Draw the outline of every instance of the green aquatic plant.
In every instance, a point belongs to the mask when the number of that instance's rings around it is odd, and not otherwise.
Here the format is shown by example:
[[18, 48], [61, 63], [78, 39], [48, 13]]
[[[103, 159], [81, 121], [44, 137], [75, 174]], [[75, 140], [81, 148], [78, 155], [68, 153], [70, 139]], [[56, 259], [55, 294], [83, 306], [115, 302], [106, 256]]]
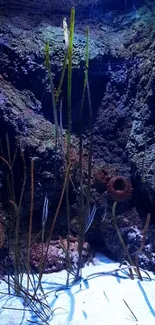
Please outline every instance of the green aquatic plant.
[[[14, 274], [10, 276], [10, 270], [8, 265], [8, 274], [3, 279], [8, 285], [8, 294], [11, 296], [16, 296], [22, 298], [23, 304], [23, 311], [28, 307], [30, 311], [34, 313], [42, 323], [47, 325], [49, 324], [49, 320], [53, 315], [53, 311], [46, 300], [41, 282], [36, 273], [34, 276], [30, 266], [30, 254], [31, 242], [32, 222], [33, 213], [34, 197], [34, 162], [32, 158], [31, 163], [31, 167], [30, 171], [31, 177], [31, 189], [30, 212], [30, 217], [28, 233], [28, 245], [26, 248], [25, 253], [26, 259], [23, 255], [20, 243], [20, 220], [20, 216], [25, 188], [27, 175], [26, 169], [27, 170], [25, 161], [24, 152], [18, 144], [18, 149], [15, 149], [15, 153], [12, 160], [10, 146], [8, 135], [6, 137], [7, 158], [4, 157], [4, 151], [1, 144], [1, 154], [0, 158], [3, 164], [6, 168], [6, 184], [8, 191], [8, 200], [12, 208], [12, 215], [9, 219], [8, 240], [7, 239], [8, 249], [8, 262], [11, 251], [13, 252], [13, 264]], [[17, 201], [15, 193], [15, 188], [16, 180], [13, 169], [13, 165], [15, 164], [18, 150], [19, 152], [23, 167], [23, 178], [20, 191], [19, 200]], [[27, 274], [27, 284], [26, 287], [23, 283], [24, 272]], [[41, 296], [36, 289], [40, 289]], [[39, 286], [35, 285], [38, 281]], [[12, 248], [11, 250], [11, 245], [13, 242]], [[30, 286], [31, 288], [31, 293], [30, 290]]]
[[80, 230], [78, 244], [78, 251], [79, 257], [76, 275], [76, 279], [78, 280], [80, 273], [81, 266], [82, 254], [83, 245], [85, 237], [85, 233], [86, 217], [90, 210], [90, 202], [88, 198], [89, 194], [87, 191], [87, 197], [86, 208], [85, 206], [85, 202], [84, 195], [85, 197], [83, 182], [83, 112], [86, 95], [88, 80], [88, 76], [89, 56], [89, 30], [87, 26], [86, 35], [86, 52], [85, 57], [86, 55], [85, 62], [84, 81], [82, 95], [81, 101], [79, 118], [80, 122], [80, 128], [79, 126], [80, 131], [79, 140], [79, 165], [80, 177], [79, 175], [80, 181]]
[[32, 237], [32, 222], [33, 216], [34, 200], [34, 161], [35, 160], [31, 159], [31, 177], [31, 192], [30, 207], [30, 211], [29, 224], [28, 235], [28, 239], [27, 256], [27, 292], [29, 289], [29, 282], [30, 266], [30, 252]]
[[[69, 243], [70, 221], [70, 214], [69, 193], [70, 171], [71, 164], [70, 159], [71, 132], [71, 117], [72, 95], [72, 60], [73, 48], [74, 30], [75, 14], [75, 10], [76, 9], [72, 8], [70, 18], [70, 27], [69, 42], [68, 47], [66, 50], [63, 67], [61, 76], [57, 91], [56, 92], [55, 109], [58, 103], [64, 78], [66, 67], [68, 67], [68, 71], [67, 94], [67, 99], [68, 107], [67, 111], [68, 115], [67, 141], [67, 147], [65, 167], [66, 167], [65, 174], [64, 182], [62, 190], [57, 208], [53, 219], [49, 234], [47, 241], [47, 245], [45, 254], [42, 258], [40, 263], [39, 278], [38, 284], [35, 291], [37, 291], [41, 283], [41, 281], [44, 271], [47, 258], [48, 251], [50, 243], [53, 233], [55, 225], [59, 212], [64, 195], [66, 193], [66, 204], [67, 222], [67, 226], [68, 230], [67, 239], [66, 262], [66, 269], [69, 270], [70, 261], [69, 254]], [[48, 59], [49, 57], [49, 49], [48, 51]], [[69, 272], [68, 274], [68, 282], [69, 280]], [[49, 64], [49, 58], [48, 61]], [[53, 88], [53, 82], [52, 85]]]
[[[14, 265], [14, 275], [16, 284], [18, 284], [22, 281], [20, 275], [21, 271], [20, 256], [20, 235], [19, 237], [20, 231], [20, 215], [23, 197], [26, 183], [26, 178], [27, 176], [26, 171], [26, 167], [24, 153], [19, 144], [18, 144], [14, 154], [13, 159], [12, 159], [11, 155], [10, 144], [9, 139], [7, 133], [6, 136], [6, 144], [7, 158], [4, 157], [4, 151], [1, 144], [1, 150], [2, 156], [1, 154], [0, 158], [6, 167], [7, 165], [6, 177], [6, 181], [8, 192], [8, 199], [10, 204], [12, 208], [12, 215], [9, 221], [8, 240], [8, 260], [9, 260], [11, 238], [12, 234], [14, 234], [14, 261], [13, 259]], [[17, 151], [19, 147], [20, 157], [22, 162], [23, 170], [23, 178], [18, 203], [17, 201], [15, 191], [15, 182], [13, 168], [17, 155]], [[16, 294], [17, 293], [18, 295], [18, 285], [17, 286]], [[8, 284], [9, 282], [9, 272], [8, 274]]]
[[56, 221], [59, 213], [63, 198], [65, 193], [67, 180], [70, 172], [71, 163], [67, 168], [65, 175], [64, 183], [63, 186], [60, 197], [58, 205], [53, 219], [49, 234], [47, 241], [47, 244], [46, 251], [41, 261], [40, 262], [39, 275], [38, 279], [38, 283], [36, 287], [36, 293], [41, 283], [42, 278], [45, 268], [47, 257], [48, 252], [50, 244], [50, 243], [53, 233]]
[[45, 48], [45, 58], [46, 66], [48, 70], [48, 74], [50, 86], [52, 99], [53, 112], [55, 128], [55, 145], [57, 149], [58, 141], [58, 120], [56, 106], [55, 96], [54, 85], [52, 74], [51, 67], [50, 59], [50, 55], [49, 42], [47, 42]]
[[[67, 92], [67, 104], [68, 108], [67, 110], [68, 118], [67, 137], [67, 169], [70, 165], [70, 156], [71, 136], [71, 119], [72, 99], [72, 66], [73, 46], [74, 33], [75, 15], [75, 9], [73, 8], [71, 9], [70, 24], [70, 32], [69, 36], [68, 53], [68, 73]], [[66, 262], [68, 266], [70, 262], [69, 253], [69, 243], [70, 223], [70, 212], [69, 193], [69, 185], [70, 179], [69, 172], [66, 181], [66, 203], [67, 223], [68, 232], [67, 237], [67, 257], [66, 255], [67, 260]], [[69, 278], [69, 273], [68, 273], [66, 286], [68, 284]]]
[[[90, 93], [88, 76], [89, 60], [89, 29], [87, 26], [86, 35], [86, 54], [84, 76], [84, 81], [80, 109], [80, 126], [79, 149], [79, 160], [80, 182], [80, 224], [80, 230], [78, 238], [78, 247], [79, 259], [77, 268], [75, 278], [78, 279], [81, 267], [82, 257], [82, 252], [85, 235], [86, 223], [88, 224], [86, 219], [89, 218], [89, 226], [90, 224], [90, 215], [94, 217], [95, 213], [91, 214], [90, 211], [90, 200], [91, 180], [92, 158], [93, 131], [92, 114], [91, 98]], [[70, 163], [71, 132], [71, 121], [72, 99], [72, 68], [73, 46], [74, 33], [75, 15], [75, 9], [71, 8], [70, 23], [69, 35], [68, 33], [66, 20], [63, 20], [64, 33], [65, 43], [65, 54], [62, 71], [58, 87], [56, 91], [55, 100], [55, 105], [56, 109], [59, 101], [65, 73], [67, 66], [67, 116], [68, 120], [67, 133], [67, 146], [65, 164], [66, 171]], [[83, 154], [83, 122], [84, 104], [86, 99], [86, 95], [88, 100], [89, 114], [90, 126], [89, 124], [90, 140], [90, 145], [88, 159], [88, 169], [87, 190], [84, 194], [83, 185], [83, 174], [82, 170], [83, 168], [82, 164]], [[69, 283], [70, 264], [69, 247], [70, 223], [70, 211], [69, 192], [70, 176], [70, 172], [68, 172], [67, 175], [65, 192], [66, 196], [66, 203], [67, 225], [67, 248], [65, 252], [66, 258], [66, 268], [69, 272], [67, 278], [66, 287]], [[63, 146], [62, 141], [62, 130], [60, 130], [60, 134], [61, 138], [60, 141], [61, 147]], [[62, 100], [60, 100], [61, 110], [61, 115], [62, 113]], [[84, 197], [86, 193], [86, 207], [84, 201]], [[60, 120], [62, 129], [62, 115]], [[49, 63], [49, 51], [48, 54], [48, 60], [45, 60]], [[53, 88], [53, 82], [52, 84], [52, 90]]]
[[142, 162], [142, 170], [141, 181], [143, 185], [145, 182], [145, 178], [146, 174], [145, 176], [146, 171], [145, 168], [146, 170], [145, 165], [146, 158], [147, 146], [147, 132], [145, 129], [144, 138], [144, 152]]
[[112, 217], [113, 225], [116, 230], [118, 237], [123, 248], [125, 255], [126, 257], [127, 255], [127, 258], [130, 264], [131, 268], [129, 268], [130, 275], [131, 279], [134, 279], [134, 276], [133, 271], [134, 269], [137, 274], [139, 279], [142, 280], [141, 271], [140, 273], [140, 269], [137, 264], [136, 266], [131, 256], [125, 243], [118, 226], [117, 224], [116, 217], [116, 207], [118, 202], [114, 202], [113, 204], [112, 211]]
[[[65, 50], [65, 56], [63, 62], [63, 66], [59, 82], [57, 89], [55, 88], [53, 79], [52, 75], [50, 57], [50, 50], [49, 41], [46, 43], [45, 48], [45, 63], [48, 71], [48, 75], [49, 79], [51, 93], [52, 99], [53, 112], [55, 127], [55, 139], [56, 149], [59, 142], [58, 121], [57, 111], [59, 100], [60, 102], [60, 97], [62, 89], [64, 79], [67, 66], [68, 66], [68, 62], [70, 47], [69, 38]], [[64, 37], [66, 41], [66, 30], [64, 30]], [[70, 32], [71, 34], [71, 30], [70, 28]], [[72, 12], [74, 9], [73, 7]], [[67, 27], [67, 22], [66, 25]]]
[[137, 250], [135, 254], [135, 264], [138, 270], [139, 267], [138, 262], [138, 258], [139, 256], [142, 252], [146, 242], [146, 238], [148, 231], [150, 223], [151, 218], [151, 214], [149, 212], [146, 218], [145, 226], [144, 227], [142, 241], [140, 246]]
[[[89, 223], [86, 223], [86, 219], [84, 215], [83, 216], [84, 209], [81, 210], [81, 216], [80, 225], [81, 229], [79, 234], [78, 243], [79, 258], [77, 270], [73, 270], [70, 259], [69, 248], [70, 222], [70, 199], [69, 195], [70, 177], [71, 161], [70, 157], [71, 141], [71, 126], [72, 96], [72, 69], [73, 49], [75, 14], [75, 9], [71, 8], [69, 41], [66, 49], [62, 71], [60, 81], [55, 94], [50, 61], [50, 53], [49, 42], [46, 43], [45, 54], [51, 93], [52, 97], [52, 103], [55, 128], [55, 147], [58, 148], [59, 142], [57, 107], [59, 101], [65, 74], [67, 67], [67, 112], [68, 116], [67, 139], [67, 145], [64, 181], [59, 201], [50, 229], [47, 241], [47, 245], [45, 254], [42, 253], [38, 275], [34, 275], [31, 268], [30, 259], [30, 253], [32, 242], [32, 226], [34, 203], [35, 188], [34, 185], [34, 160], [32, 157], [30, 167], [28, 169], [26, 165], [24, 152], [18, 143], [18, 145], [12, 158], [8, 136], [6, 136], [7, 158], [3, 154], [0, 157], [7, 170], [6, 175], [9, 200], [12, 208], [12, 216], [10, 225], [9, 225], [11, 233], [8, 237], [8, 243], [11, 239], [12, 234], [15, 234], [14, 241], [14, 275], [9, 277], [9, 269], [8, 272], [8, 278], [4, 280], [8, 283], [9, 292], [11, 295], [11, 289], [13, 289], [17, 295], [23, 299], [25, 305], [38, 316], [42, 323], [48, 324], [48, 319], [53, 313], [46, 300], [42, 286], [42, 278], [45, 268], [49, 246], [60, 209], [65, 194], [66, 196], [67, 232], [67, 248], [65, 252], [66, 256], [66, 263], [67, 277], [66, 288], [69, 284], [69, 275], [72, 274], [75, 278], [73, 282], [78, 280], [81, 267], [82, 250], [83, 246], [86, 224], [88, 228], [92, 219], [92, 214], [89, 214]], [[21, 217], [21, 212], [28, 171], [30, 174], [30, 184], [31, 188], [30, 197], [30, 210], [29, 217], [28, 240], [25, 250], [26, 257], [24, 260], [20, 245]], [[84, 102], [87, 94], [90, 109], [91, 103], [88, 78], [89, 52], [89, 31], [87, 27], [86, 54], [85, 73], [83, 91], [81, 102], [81, 117], [83, 114]], [[23, 171], [22, 172], [22, 180], [19, 198], [17, 201], [15, 192], [16, 181], [13, 169], [18, 151], [20, 154], [20, 160]], [[91, 173], [88, 166], [87, 200], [86, 208], [90, 207], [90, 183]], [[82, 164], [83, 146], [82, 141], [79, 148], [80, 170], [82, 171]], [[43, 248], [45, 228], [42, 223], [41, 235]], [[23, 285], [24, 272], [27, 274], [27, 286]], [[89, 160], [89, 166], [90, 164], [92, 155], [90, 153]], [[83, 187], [83, 181], [81, 181], [81, 190]], [[81, 127], [81, 140], [83, 131]], [[42, 293], [41, 298], [38, 292]], [[81, 201], [83, 194], [81, 191]], [[32, 291], [30, 292], [30, 287]]]
[[[97, 272], [91, 274], [86, 277], [83, 282], [87, 282], [89, 279], [93, 279], [94, 277], [106, 275], [111, 275], [120, 277], [119, 276], [119, 272], [129, 271], [130, 272], [132, 269], [132, 273], [134, 276], [135, 267], [134, 267], [130, 265], [125, 265], [125, 266], [121, 264], [120, 265], [119, 267], [109, 271], [105, 271]], [[148, 272], [145, 270], [141, 268], [140, 267], [140, 272], [145, 274], [145, 277], [151, 281], [152, 280]], [[137, 278], [137, 273], [135, 275]], [[130, 274], [129, 273], [130, 278], [131, 278]], [[144, 280], [144, 275], [143, 278]], [[121, 276], [122, 278], [122, 275]]]

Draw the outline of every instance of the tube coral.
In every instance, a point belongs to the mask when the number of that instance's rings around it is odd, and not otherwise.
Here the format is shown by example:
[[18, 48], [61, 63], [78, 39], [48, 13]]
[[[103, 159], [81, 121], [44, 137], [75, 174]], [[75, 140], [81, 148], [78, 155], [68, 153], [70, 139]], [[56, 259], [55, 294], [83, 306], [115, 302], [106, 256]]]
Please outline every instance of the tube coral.
[[107, 191], [109, 195], [114, 201], [119, 202], [124, 202], [130, 199], [133, 190], [132, 185], [129, 179], [126, 178], [122, 176], [118, 176], [111, 178], [107, 185]]

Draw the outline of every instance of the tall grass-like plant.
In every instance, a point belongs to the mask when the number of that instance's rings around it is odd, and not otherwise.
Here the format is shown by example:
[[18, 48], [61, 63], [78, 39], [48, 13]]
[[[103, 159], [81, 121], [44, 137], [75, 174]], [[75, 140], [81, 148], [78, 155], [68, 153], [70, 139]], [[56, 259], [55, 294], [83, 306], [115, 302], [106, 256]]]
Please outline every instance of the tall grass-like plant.
[[[62, 191], [58, 205], [51, 227], [49, 236], [47, 242], [47, 247], [45, 255], [42, 258], [40, 265], [38, 288], [41, 281], [45, 266], [49, 247], [53, 232], [55, 224], [59, 211], [65, 191], [66, 191], [66, 199], [67, 213], [68, 235], [69, 233], [70, 224], [69, 199], [69, 191], [70, 169], [70, 153], [71, 131], [71, 97], [72, 91], [71, 87], [72, 83], [72, 53], [74, 33], [74, 28], [75, 12], [74, 8], [71, 9], [70, 24], [70, 35], [67, 44], [65, 48], [65, 54], [62, 71], [58, 87], [54, 94], [54, 85], [51, 72], [50, 62], [49, 43], [47, 43], [45, 51], [46, 55], [46, 65], [48, 68], [49, 78], [51, 89], [52, 96], [53, 98], [55, 111], [57, 110], [57, 106], [60, 101], [60, 142], [63, 159], [65, 161], [65, 155], [63, 149], [62, 126], [62, 99], [60, 99], [60, 96], [63, 83], [67, 66], [68, 66], [68, 80], [67, 87], [68, 117], [67, 140], [67, 149], [65, 165], [66, 168], [64, 184], [62, 190]], [[69, 258], [69, 234], [68, 237], [68, 247], [66, 255], [67, 262]], [[67, 27], [66, 19], [64, 19], [66, 27]], [[66, 37], [66, 29], [64, 32]], [[58, 130], [56, 133], [58, 137]]]
[[30, 251], [31, 245], [32, 229], [32, 223], [33, 215], [34, 199], [34, 161], [35, 160], [31, 159], [31, 193], [30, 206], [30, 210], [29, 225], [28, 236], [28, 240], [27, 257], [27, 288], [27, 292], [29, 289], [29, 282], [30, 266]]
[[51, 67], [50, 59], [50, 55], [49, 42], [46, 43], [45, 52], [45, 59], [46, 65], [48, 72], [49, 81], [50, 85], [52, 100], [53, 112], [55, 128], [55, 145], [57, 149], [58, 143], [58, 120], [56, 106], [55, 96], [54, 85], [52, 74]]
[[[26, 180], [26, 167], [25, 162], [24, 153], [20, 147], [19, 145], [21, 159], [23, 164], [23, 178], [22, 183], [19, 200], [17, 204], [17, 202], [15, 192], [15, 183], [13, 170], [13, 166], [17, 152], [15, 149], [15, 153], [13, 159], [11, 157], [11, 153], [9, 139], [7, 134], [6, 136], [6, 142], [7, 154], [8, 158], [6, 159], [2, 156], [0, 156], [0, 158], [7, 167], [8, 168], [8, 172], [6, 172], [6, 180], [8, 192], [8, 198], [10, 203], [12, 207], [12, 216], [9, 225], [10, 229], [9, 230], [8, 242], [9, 246], [8, 249], [10, 253], [10, 248], [11, 236], [13, 232], [15, 234], [14, 241], [14, 271], [15, 283], [19, 284], [21, 280], [20, 277], [21, 270], [20, 265], [20, 239], [19, 235], [20, 229], [20, 215], [22, 202], [25, 188]], [[18, 295], [18, 285], [15, 288], [17, 292], [16, 292]], [[4, 155], [3, 151], [2, 152]]]
[[[3, 148], [2, 142], [0, 139], [0, 151], [1, 155], [0, 158], [4, 166], [4, 168], [6, 167], [7, 169], [5, 173], [6, 185], [8, 196], [8, 200], [11, 202], [16, 202], [16, 200], [14, 188], [14, 175], [12, 170], [17, 153], [18, 147], [16, 144], [16, 148], [14, 156], [11, 165], [11, 157], [9, 139], [7, 133], [5, 138], [6, 142], [7, 154], [7, 158], [5, 159], [4, 149]], [[10, 294], [10, 278], [9, 271], [10, 273], [9, 267], [10, 253], [11, 243], [11, 239], [14, 227], [15, 214], [15, 210], [14, 208], [8, 222], [8, 230], [7, 234], [8, 248], [8, 254], [7, 258], [8, 264], [8, 291]], [[15, 206], [16, 208], [16, 203]]]
[[[12, 214], [11, 223], [9, 223], [9, 227], [12, 229], [8, 229], [8, 249], [10, 255], [11, 245], [13, 239], [13, 262], [14, 274], [9, 276], [9, 267], [8, 270], [8, 277], [4, 277], [4, 281], [8, 284], [8, 293], [11, 297], [17, 295], [22, 298], [23, 302], [24, 302], [23, 311], [25, 310], [25, 306], [28, 306], [31, 311], [45, 324], [49, 324], [48, 319], [53, 316], [53, 312], [50, 307], [46, 300], [43, 289], [41, 283], [40, 283], [39, 287], [41, 290], [42, 295], [40, 297], [36, 288], [36, 283], [38, 279], [37, 275], [34, 276], [32, 271], [30, 267], [30, 249], [31, 243], [32, 221], [33, 211], [34, 189], [34, 167], [33, 158], [31, 161], [31, 191], [30, 214], [29, 231], [28, 242], [28, 246], [26, 250], [26, 258], [24, 258], [21, 250], [20, 241], [20, 215], [23, 199], [24, 192], [26, 183], [26, 177], [27, 177], [25, 160], [24, 153], [19, 145], [20, 152], [20, 156], [22, 161], [23, 167], [23, 176], [20, 194], [19, 198], [18, 203], [15, 195], [15, 189], [16, 179], [12, 168], [16, 158], [17, 154], [17, 149], [12, 160], [9, 139], [7, 135], [6, 137], [7, 159], [3, 158], [4, 152], [1, 147], [2, 156], [0, 158], [6, 168], [6, 180], [8, 192], [8, 199], [11, 205], [12, 209]], [[28, 273], [27, 274], [27, 286], [23, 286], [23, 280], [24, 272]], [[32, 293], [30, 293], [30, 288], [31, 286]]]
[[139, 256], [142, 252], [146, 242], [146, 238], [148, 231], [150, 223], [151, 218], [151, 214], [149, 212], [146, 218], [145, 226], [144, 227], [142, 241], [140, 246], [137, 250], [135, 254], [135, 264], [137, 268], [139, 275], [140, 273], [140, 271], [138, 262], [138, 258]]
[[63, 63], [63, 66], [61, 74], [60, 79], [57, 90], [55, 91], [54, 83], [52, 75], [50, 59], [50, 51], [49, 42], [47, 42], [45, 48], [45, 61], [48, 72], [50, 87], [52, 99], [53, 112], [55, 127], [55, 139], [56, 149], [59, 142], [58, 121], [57, 112], [57, 108], [59, 101], [63, 83], [65, 75], [66, 69], [68, 63], [69, 51], [69, 45], [65, 50], [65, 55]]
[[80, 273], [82, 256], [82, 252], [85, 234], [85, 230], [86, 218], [87, 211], [91, 207], [87, 205], [88, 202], [86, 202], [86, 209], [85, 208], [84, 196], [85, 196], [83, 185], [83, 112], [86, 95], [87, 89], [88, 77], [89, 57], [89, 30], [87, 26], [86, 35], [86, 52], [85, 65], [85, 69], [84, 74], [85, 72], [84, 81], [82, 95], [81, 101], [79, 118], [80, 122], [80, 128], [79, 126], [80, 131], [79, 140], [79, 161], [80, 181], [80, 231], [78, 241], [78, 251], [79, 257], [76, 275], [76, 281], [80, 277]]
[[[24, 153], [22, 149], [20, 147], [20, 152], [23, 165], [23, 179], [22, 184], [19, 201], [17, 208], [14, 210], [17, 210], [16, 218], [15, 231], [15, 266], [17, 270], [17, 275], [18, 279], [17, 283], [19, 280], [19, 276], [21, 271], [20, 264], [20, 234], [19, 236], [20, 230], [20, 215], [23, 198], [24, 193], [25, 189], [27, 173], [26, 172], [26, 167]], [[21, 283], [22, 279], [22, 277], [20, 280]]]
[[[71, 118], [72, 98], [72, 66], [73, 46], [74, 33], [75, 15], [75, 9], [73, 8], [71, 9], [70, 22], [70, 32], [69, 36], [68, 53], [68, 73], [67, 92], [67, 106], [68, 106], [67, 110], [68, 118], [67, 137], [67, 170], [70, 165], [70, 156], [71, 136]], [[69, 172], [66, 181], [66, 203], [67, 223], [68, 232], [67, 237], [67, 254], [66, 258], [67, 260], [66, 262], [68, 266], [69, 264], [69, 244], [70, 224], [70, 212], [69, 193], [69, 183], [70, 181]], [[68, 285], [69, 281], [69, 274], [68, 272], [66, 285]]]
[[128, 261], [126, 261], [126, 265], [122, 265], [125, 263], [120, 263], [119, 268], [109, 271], [105, 271], [93, 273], [86, 277], [87, 278], [83, 281], [85, 282], [92, 278], [96, 276], [100, 276], [113, 274], [117, 275], [119, 271], [129, 271], [129, 275], [132, 280], [134, 279], [135, 272], [138, 278], [142, 281], [144, 277], [142, 275], [143, 272], [147, 278], [151, 281], [151, 278], [149, 274], [146, 270], [141, 269], [138, 264], [138, 258], [139, 254], [141, 254], [145, 244], [150, 222], [151, 217], [150, 213], [148, 213], [145, 224], [144, 228], [143, 233], [142, 241], [140, 246], [137, 250], [135, 254], [135, 264], [134, 262], [130, 255], [127, 247], [123, 239], [117, 224], [116, 219], [116, 210], [117, 202], [114, 202], [112, 209], [112, 219], [114, 227], [116, 230], [120, 241], [123, 247], [125, 254], [127, 257]]
[[65, 178], [63, 186], [60, 197], [58, 205], [52, 223], [50, 230], [49, 236], [47, 241], [47, 245], [45, 254], [42, 259], [40, 265], [40, 269], [39, 273], [38, 284], [36, 288], [36, 292], [41, 284], [41, 280], [43, 275], [46, 263], [48, 251], [49, 250], [50, 242], [52, 238], [53, 233], [56, 221], [59, 213], [63, 198], [65, 193], [67, 180], [69, 176], [71, 164], [69, 164], [66, 171]]
[[116, 217], [116, 210], [117, 202], [115, 202], [113, 203], [112, 212], [112, 219], [114, 227], [115, 228], [119, 239], [125, 253], [130, 264], [131, 268], [129, 268], [130, 275], [131, 279], [134, 279], [133, 269], [137, 274], [139, 279], [142, 280], [141, 272], [140, 271], [139, 266], [138, 269], [134, 262], [131, 256], [125, 243], [118, 226], [117, 224]]
[[92, 165], [93, 146], [93, 113], [92, 108], [91, 97], [89, 84], [89, 80], [87, 77], [87, 94], [88, 98], [89, 114], [89, 124], [90, 142], [89, 147], [88, 164], [88, 174], [87, 191], [87, 205], [89, 208], [90, 211], [90, 201], [91, 183]]
[[[71, 165], [70, 160], [70, 156], [71, 134], [71, 112], [72, 98], [71, 100], [72, 92], [72, 59], [73, 45], [74, 31], [75, 13], [75, 9], [73, 8], [71, 9], [70, 22], [70, 31], [68, 47], [66, 50], [65, 55], [62, 72], [60, 80], [57, 91], [56, 92], [56, 105], [58, 104], [60, 96], [62, 86], [64, 78], [67, 65], [68, 63], [68, 76], [67, 89], [68, 117], [67, 140], [67, 145], [66, 162], [65, 167], [66, 165], [65, 177], [63, 186], [58, 205], [52, 223], [50, 230], [49, 236], [47, 240], [47, 245], [45, 254], [42, 259], [40, 264], [39, 279], [38, 284], [36, 290], [37, 291], [41, 283], [41, 281], [45, 267], [48, 251], [50, 244], [51, 239], [53, 234], [54, 228], [58, 215], [65, 192], [66, 194], [66, 202], [67, 220], [68, 232], [67, 239], [66, 262], [67, 265], [69, 265], [69, 242], [70, 220], [70, 215], [69, 196], [69, 192], [70, 170]], [[68, 274], [68, 278], [67, 283], [69, 280], [69, 272]]]

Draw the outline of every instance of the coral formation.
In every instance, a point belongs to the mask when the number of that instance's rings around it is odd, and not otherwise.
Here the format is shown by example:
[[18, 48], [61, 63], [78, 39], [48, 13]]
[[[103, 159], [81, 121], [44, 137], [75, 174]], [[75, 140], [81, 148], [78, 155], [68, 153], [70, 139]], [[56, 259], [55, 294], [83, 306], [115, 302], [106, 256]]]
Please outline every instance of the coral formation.
[[107, 191], [110, 196], [114, 201], [119, 202], [123, 202], [129, 200], [132, 194], [133, 189], [130, 180], [129, 180], [122, 176], [118, 176], [111, 178], [107, 185]]
[[[56, 272], [65, 269], [66, 265], [66, 256], [67, 240], [65, 239], [61, 239], [57, 240], [52, 240], [49, 247], [47, 257], [45, 268], [45, 273]], [[43, 252], [43, 257], [46, 252], [47, 246], [47, 244], [45, 243], [36, 243], [32, 245], [31, 250], [31, 265], [34, 269], [38, 271], [41, 261], [42, 254]], [[71, 236], [70, 235], [69, 253], [70, 257], [70, 261], [73, 269], [77, 266], [78, 260], [78, 243], [77, 239]], [[83, 246], [82, 257], [82, 263], [83, 267], [84, 265], [90, 258], [91, 254], [90, 246], [86, 241]]]

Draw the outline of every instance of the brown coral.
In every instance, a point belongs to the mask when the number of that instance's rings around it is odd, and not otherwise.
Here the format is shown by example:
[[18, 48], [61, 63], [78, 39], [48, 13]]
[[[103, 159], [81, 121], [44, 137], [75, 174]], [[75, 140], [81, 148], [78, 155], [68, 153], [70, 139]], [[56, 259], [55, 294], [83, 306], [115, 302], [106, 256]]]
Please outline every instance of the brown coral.
[[117, 176], [112, 178], [111, 179], [107, 185], [107, 191], [109, 195], [114, 201], [119, 202], [123, 202], [129, 200], [132, 194], [133, 189], [130, 180], [122, 176]]
[[[65, 239], [60, 238], [60, 240], [51, 240], [48, 251], [45, 268], [44, 272], [47, 273], [60, 271], [66, 268], [66, 258], [67, 240]], [[32, 245], [31, 250], [31, 266], [37, 270], [38, 272], [40, 265], [42, 254], [45, 256], [47, 248], [47, 243], [36, 243]], [[70, 261], [72, 265], [73, 269], [77, 267], [78, 259], [78, 243], [77, 238], [71, 237], [70, 235], [69, 249], [69, 253]], [[90, 247], [88, 243], [86, 241], [83, 246], [82, 255], [82, 266], [90, 259], [91, 253]]]

